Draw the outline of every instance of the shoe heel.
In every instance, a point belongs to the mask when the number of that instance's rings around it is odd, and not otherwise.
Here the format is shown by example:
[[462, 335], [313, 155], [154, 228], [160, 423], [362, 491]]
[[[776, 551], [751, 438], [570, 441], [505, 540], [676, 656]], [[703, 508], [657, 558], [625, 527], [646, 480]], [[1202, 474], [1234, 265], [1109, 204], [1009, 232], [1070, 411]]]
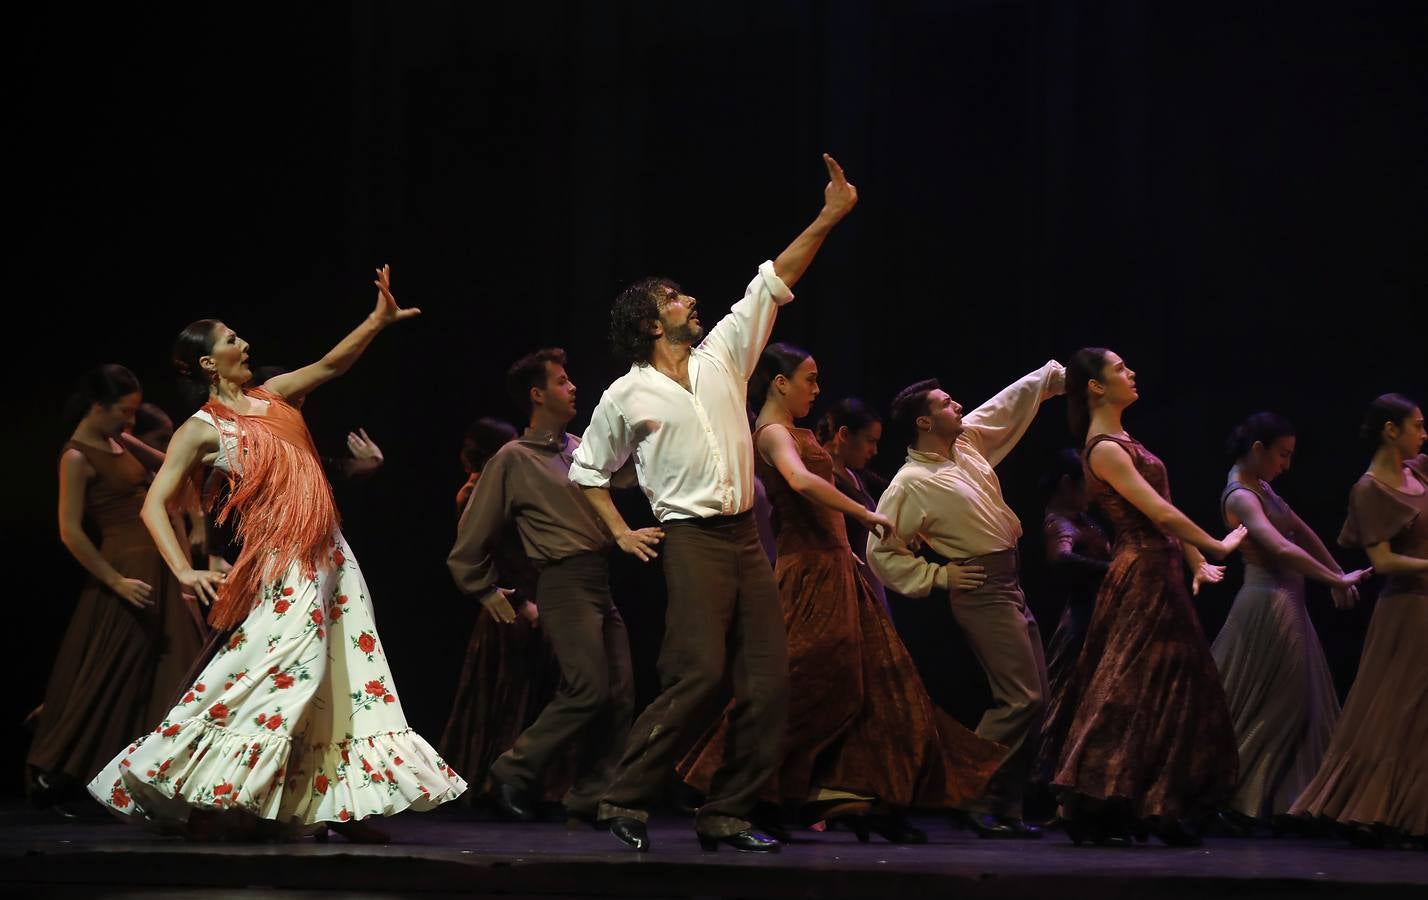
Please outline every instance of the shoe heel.
[[870, 830], [867, 822], [863, 821], [859, 818], [855, 818], [851, 824], [856, 837], [859, 843], [870, 843]]
[[710, 852], [716, 852], [719, 848], [719, 838], [702, 835], [698, 835], [698, 840], [702, 850]]

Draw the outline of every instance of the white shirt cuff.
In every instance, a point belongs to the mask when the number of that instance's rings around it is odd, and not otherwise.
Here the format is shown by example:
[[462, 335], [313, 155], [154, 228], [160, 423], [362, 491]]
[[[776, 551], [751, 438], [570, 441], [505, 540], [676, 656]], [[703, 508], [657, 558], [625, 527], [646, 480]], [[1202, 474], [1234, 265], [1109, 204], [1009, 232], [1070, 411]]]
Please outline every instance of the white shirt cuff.
[[577, 460], [572, 462], [568, 475], [571, 482], [583, 487], [600, 488], [609, 486], [611, 479], [611, 475], [600, 470], [584, 466]]
[[794, 299], [794, 294], [776, 273], [772, 260], [763, 262], [759, 267], [759, 272], [762, 277], [766, 288], [777, 306], [783, 306]]

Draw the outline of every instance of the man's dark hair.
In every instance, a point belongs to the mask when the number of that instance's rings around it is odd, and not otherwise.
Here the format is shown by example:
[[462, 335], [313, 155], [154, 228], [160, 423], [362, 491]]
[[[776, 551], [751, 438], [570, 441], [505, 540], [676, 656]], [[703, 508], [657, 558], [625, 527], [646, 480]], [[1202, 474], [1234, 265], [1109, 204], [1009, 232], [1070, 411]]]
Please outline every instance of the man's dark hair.
[[546, 364], [551, 363], [563, 367], [566, 363], [566, 352], [560, 348], [543, 348], [527, 355], [516, 361], [508, 370], [506, 376], [506, 384], [509, 397], [528, 419], [534, 410], [530, 395], [531, 388], [546, 389], [549, 382], [549, 375]]

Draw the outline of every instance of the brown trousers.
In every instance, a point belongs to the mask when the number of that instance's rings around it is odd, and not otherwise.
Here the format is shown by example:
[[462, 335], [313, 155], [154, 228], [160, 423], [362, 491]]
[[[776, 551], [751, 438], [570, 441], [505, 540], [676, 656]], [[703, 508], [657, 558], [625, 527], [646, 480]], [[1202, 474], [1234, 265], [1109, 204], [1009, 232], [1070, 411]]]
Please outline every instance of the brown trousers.
[[575, 781], [563, 801], [568, 813], [591, 816], [613, 773], [615, 764], [626, 741], [634, 704], [633, 675], [626, 628], [610, 597], [607, 557], [602, 553], [586, 553], [551, 563], [540, 570], [536, 593], [541, 625], [549, 638], [563, 677], [557, 694], [509, 749], [491, 765], [493, 779], [538, 794], [545, 768], [579, 736], [585, 751], [576, 766]]
[[[980, 565], [986, 568], [987, 581], [974, 591], [950, 591], [950, 608], [988, 678], [993, 701], [975, 729], [978, 736], [1004, 745], [1009, 751], [980, 801], [969, 806], [966, 811], [1012, 818], [1021, 818], [1023, 797], [1032, 772], [1039, 743], [1043, 713], [1049, 693], [1045, 660], [1038, 624], [1027, 605], [1018, 578], [1018, 551], [1012, 549], [985, 556], [956, 561], [964, 565]], [[923, 556], [942, 564], [948, 561], [924, 549]]]
[[726, 751], [721, 767], [713, 774], [707, 799], [696, 816], [695, 830], [709, 836], [726, 836], [749, 828], [745, 817], [756, 802], [759, 789], [780, 764], [786, 723], [788, 696], [787, 646], [780, 598], [751, 514], [664, 523], [663, 564], [668, 590], [665, 633], [658, 663], [662, 692], [637, 719], [613, 780], [600, 805], [599, 818], [628, 817], [647, 821], [649, 808], [663, 798], [679, 755], [711, 725], [721, 708], [716, 702], [727, 678], [733, 690]]

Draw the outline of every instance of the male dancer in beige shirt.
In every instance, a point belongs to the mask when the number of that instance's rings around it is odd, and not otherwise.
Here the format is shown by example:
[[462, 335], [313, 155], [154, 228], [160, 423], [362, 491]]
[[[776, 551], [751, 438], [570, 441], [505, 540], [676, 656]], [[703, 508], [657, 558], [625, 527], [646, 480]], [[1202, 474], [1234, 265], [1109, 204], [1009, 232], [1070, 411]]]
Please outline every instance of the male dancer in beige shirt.
[[1022, 533], [1020, 522], [1004, 500], [994, 468], [1019, 441], [1045, 399], [1064, 392], [1064, 367], [1053, 361], [1012, 384], [963, 419], [960, 407], [933, 379], [904, 388], [893, 402], [892, 425], [909, 439], [908, 457], [877, 505], [904, 539], [919, 538], [926, 549], [918, 556], [897, 539], [868, 538], [868, 560], [876, 576], [890, 588], [908, 597], [925, 597], [934, 591], [948, 593], [953, 613], [988, 676], [994, 702], [976, 728], [978, 736], [1006, 745], [1009, 753], [981, 801], [969, 810], [971, 827], [983, 837], [1040, 838], [1040, 830], [1022, 819], [1022, 800], [1036, 748], [1048, 688], [1040, 632], [1019, 585], [1016, 544]]

